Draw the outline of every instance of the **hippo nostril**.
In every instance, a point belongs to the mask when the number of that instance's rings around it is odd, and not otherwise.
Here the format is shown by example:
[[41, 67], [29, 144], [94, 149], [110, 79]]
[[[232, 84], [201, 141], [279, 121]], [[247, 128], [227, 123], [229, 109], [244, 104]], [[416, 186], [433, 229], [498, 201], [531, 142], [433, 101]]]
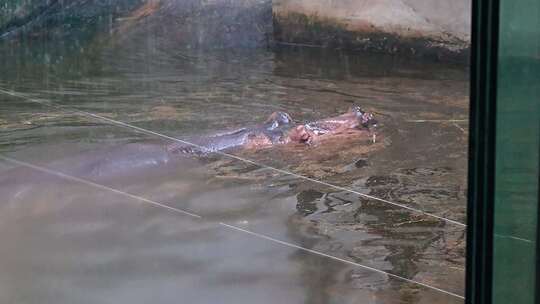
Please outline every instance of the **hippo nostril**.
[[364, 128], [376, 127], [378, 123], [379, 122], [375, 119], [374, 118], [373, 114], [369, 113], [364, 113], [361, 117], [361, 123]]

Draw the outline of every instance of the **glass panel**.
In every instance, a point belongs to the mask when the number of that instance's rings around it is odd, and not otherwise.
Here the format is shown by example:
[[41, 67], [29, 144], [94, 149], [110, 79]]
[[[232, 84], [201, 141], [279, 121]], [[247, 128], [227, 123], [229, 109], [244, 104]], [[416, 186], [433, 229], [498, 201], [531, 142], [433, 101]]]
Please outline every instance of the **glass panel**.
[[495, 199], [493, 270], [493, 303], [534, 303], [535, 285], [538, 209], [539, 144], [540, 132], [540, 2], [533, 0], [525, 1], [501, 1], [497, 107]]
[[405, 0], [401, 1], [311, 0], [8, 0], [0, 9], [0, 254], [0, 303], [147, 303], [152, 300], [161, 303], [379, 303], [388, 304], [463, 303], [464, 286], [468, 113], [470, 0]]

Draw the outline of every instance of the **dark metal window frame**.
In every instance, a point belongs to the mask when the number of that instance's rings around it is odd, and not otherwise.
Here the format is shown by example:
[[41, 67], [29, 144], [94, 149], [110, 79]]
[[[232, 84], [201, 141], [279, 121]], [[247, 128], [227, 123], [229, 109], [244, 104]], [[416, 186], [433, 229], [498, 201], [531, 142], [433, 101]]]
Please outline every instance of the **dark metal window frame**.
[[[535, 299], [535, 303], [540, 303], [540, 190], [538, 193], [538, 201], [537, 201], [539, 205], [537, 209], [537, 218], [536, 251], [536, 280]], [[540, 173], [539, 171], [538, 182], [539, 187], [540, 185]], [[540, 165], [540, 145], [539, 148], [539, 162], [538, 162]]]
[[[540, 303], [540, 223], [537, 223], [536, 245], [536, 282], [535, 299], [535, 303]], [[540, 192], [539, 190], [538, 197], [538, 203], [539, 205], [537, 209], [537, 221], [540, 221]], [[538, 185], [540, 185], [540, 172], [539, 174], [538, 181]], [[539, 165], [540, 163], [540, 145], [539, 147]]]
[[[471, 75], [470, 86], [470, 126], [469, 149], [468, 198], [467, 222], [468, 226], [467, 237], [466, 296], [465, 302], [469, 304], [489, 304], [493, 302], [493, 284], [494, 212], [495, 160], [497, 77], [499, 37], [500, 0], [473, 0], [472, 9]], [[540, 304], [540, 224], [538, 222], [536, 240], [536, 279], [535, 302]], [[537, 219], [540, 220], [540, 206]], [[538, 181], [540, 186], [540, 175]]]
[[466, 303], [475, 304], [487, 304], [492, 302], [493, 250], [494, 197], [495, 153], [497, 74], [499, 25], [499, 0], [473, 0], [472, 13], [471, 67], [470, 94], [470, 124], [467, 223], [468, 224], [467, 237], [466, 298]]

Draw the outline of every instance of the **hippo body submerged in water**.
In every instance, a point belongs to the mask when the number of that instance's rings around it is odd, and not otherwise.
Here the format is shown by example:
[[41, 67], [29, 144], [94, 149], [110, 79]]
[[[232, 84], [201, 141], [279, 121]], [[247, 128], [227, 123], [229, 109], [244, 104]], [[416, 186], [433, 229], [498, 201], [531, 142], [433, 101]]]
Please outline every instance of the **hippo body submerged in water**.
[[[366, 132], [376, 123], [372, 114], [363, 111], [359, 108], [353, 108], [345, 114], [335, 117], [304, 124], [295, 124], [289, 115], [283, 112], [275, 112], [262, 124], [255, 126], [198, 138], [183, 142], [172, 141], [164, 143], [160, 140], [156, 140], [125, 144], [117, 147], [95, 150], [49, 162], [47, 167], [66, 174], [95, 181], [106, 181], [117, 180], [122, 176], [148, 176], [153, 173], [158, 174], [177, 168], [176, 163], [186, 159], [178, 154], [187, 154], [202, 155], [213, 152], [222, 151], [226, 152], [236, 149], [262, 149], [278, 145], [297, 144], [314, 145], [334, 135], [350, 132]], [[24, 180], [31, 174], [14, 168], [12, 173], [6, 174], [0, 180], [0, 185], [18, 180]]]

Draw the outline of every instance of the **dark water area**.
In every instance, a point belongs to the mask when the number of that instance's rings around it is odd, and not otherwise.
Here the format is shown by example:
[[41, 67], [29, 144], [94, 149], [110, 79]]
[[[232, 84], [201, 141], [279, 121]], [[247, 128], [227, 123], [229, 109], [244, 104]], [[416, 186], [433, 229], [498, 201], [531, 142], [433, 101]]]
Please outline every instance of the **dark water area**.
[[[464, 294], [465, 227], [417, 211], [465, 223], [468, 121], [468, 71], [461, 66], [422, 62], [390, 56], [298, 47], [247, 45], [238, 48], [221, 42], [221, 48], [205, 48], [211, 43], [196, 39], [197, 26], [164, 28], [151, 20], [124, 28], [123, 32], [105, 33], [85, 40], [61, 39], [35, 39], [11, 41], [0, 45], [0, 155], [50, 169], [48, 173], [0, 159], [0, 302], [5, 303], [217, 303], [462, 303], [463, 299], [444, 292]], [[77, 109], [176, 138], [187, 139], [263, 122], [274, 111], [288, 112], [297, 123], [343, 114], [353, 104], [374, 112], [379, 122], [376, 142], [340, 138], [315, 146], [274, 147], [255, 151], [234, 150], [230, 155], [251, 161], [247, 162], [226, 155], [180, 156], [165, 163], [158, 160], [169, 140], [113, 125], [71, 111]], [[111, 190], [115, 189], [200, 216], [182, 214]], [[86, 183], [53, 174], [57, 171], [92, 182]], [[410, 207], [405, 209], [378, 199]]]

